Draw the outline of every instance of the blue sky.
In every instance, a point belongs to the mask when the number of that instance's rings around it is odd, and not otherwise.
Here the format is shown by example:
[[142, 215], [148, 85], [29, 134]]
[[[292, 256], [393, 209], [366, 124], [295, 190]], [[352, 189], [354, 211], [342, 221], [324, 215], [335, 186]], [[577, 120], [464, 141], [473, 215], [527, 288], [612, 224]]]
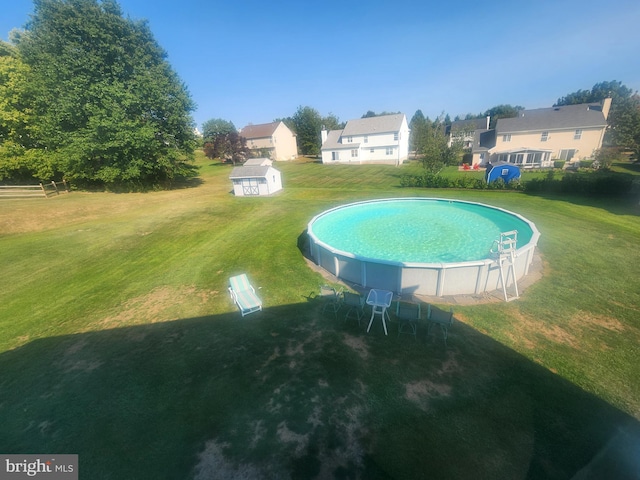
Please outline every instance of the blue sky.
[[[589, 89], [597, 82], [617, 80], [634, 90], [640, 90], [640, 33], [640, 2], [636, 0], [613, 0], [597, 2], [582, 0], [540, 0], [536, 2], [497, 0], [492, 2], [408, 0], [355, 2], [350, 0], [313, 2], [282, 0], [276, 2], [183, 0], [175, 3], [144, 0], [120, 0], [125, 15], [137, 20], [146, 18], [157, 41], [168, 53], [169, 61], [187, 87], [198, 106], [193, 116], [198, 126], [210, 118], [230, 119], [239, 129], [249, 123], [258, 124], [293, 115], [299, 106], [311, 106], [324, 115], [332, 113], [344, 121], [362, 116], [366, 111], [402, 111], [410, 119], [418, 108], [431, 119], [444, 112], [452, 116], [482, 112], [498, 104], [511, 104], [531, 108], [550, 107], [559, 97], [579, 89]], [[0, 38], [7, 40], [10, 29], [23, 27], [33, 10], [32, 0], [5, 1], [0, 16]]]

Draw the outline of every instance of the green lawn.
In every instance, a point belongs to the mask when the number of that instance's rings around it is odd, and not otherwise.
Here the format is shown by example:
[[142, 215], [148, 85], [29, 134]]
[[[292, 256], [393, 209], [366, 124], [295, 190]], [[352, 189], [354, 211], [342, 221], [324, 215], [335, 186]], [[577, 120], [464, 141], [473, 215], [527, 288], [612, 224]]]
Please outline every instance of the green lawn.
[[[78, 453], [81, 479], [378, 478], [569, 479], [586, 467], [584, 478], [637, 478], [640, 438], [640, 247], [640, 209], [627, 201], [598, 198], [533, 196], [518, 192], [401, 189], [400, 175], [419, 171], [419, 166], [324, 166], [311, 161], [279, 163], [285, 190], [272, 198], [234, 198], [228, 178], [231, 168], [199, 157], [200, 179], [188, 188], [143, 194], [73, 193], [49, 199], [1, 200], [0, 205], [0, 372], [0, 451], [7, 453]], [[354, 322], [323, 314], [310, 296], [325, 280], [308, 267], [297, 246], [311, 217], [335, 205], [364, 199], [397, 196], [433, 196], [478, 201], [518, 212], [537, 224], [545, 275], [514, 302], [454, 307], [456, 321], [445, 350], [440, 337], [396, 338], [394, 324], [386, 338], [379, 324], [368, 334]], [[264, 300], [265, 311], [242, 318], [228, 298], [227, 278], [245, 271]]]

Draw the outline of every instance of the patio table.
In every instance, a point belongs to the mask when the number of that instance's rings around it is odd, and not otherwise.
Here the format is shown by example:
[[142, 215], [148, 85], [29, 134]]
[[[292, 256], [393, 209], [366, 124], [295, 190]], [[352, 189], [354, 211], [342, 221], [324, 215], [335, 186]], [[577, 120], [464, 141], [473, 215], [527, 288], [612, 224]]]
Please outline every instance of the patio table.
[[380, 314], [382, 321], [385, 335], [388, 335], [385, 317], [390, 320], [389, 315], [387, 310], [391, 305], [393, 297], [393, 292], [379, 289], [371, 289], [365, 302], [372, 307], [372, 312], [370, 321], [367, 330], [368, 333], [374, 320], [375, 314]]

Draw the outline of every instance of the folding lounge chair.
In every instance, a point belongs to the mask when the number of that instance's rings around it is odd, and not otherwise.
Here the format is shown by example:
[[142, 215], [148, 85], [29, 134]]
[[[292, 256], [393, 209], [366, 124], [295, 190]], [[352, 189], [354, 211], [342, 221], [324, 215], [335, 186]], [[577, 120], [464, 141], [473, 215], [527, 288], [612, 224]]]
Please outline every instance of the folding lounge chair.
[[364, 314], [364, 310], [365, 298], [357, 293], [346, 292], [346, 290], [343, 294], [343, 301], [345, 305], [350, 307], [345, 316], [345, 321], [351, 318], [354, 313], [356, 318], [360, 327], [360, 321]]
[[326, 310], [330, 310], [334, 315], [337, 320], [337, 313], [340, 308], [340, 300], [338, 292], [332, 287], [325, 285], [320, 288], [320, 297], [323, 301], [323, 305], [322, 314], [324, 314]]
[[417, 330], [418, 324], [421, 318], [421, 309], [420, 304], [407, 303], [398, 301], [396, 305], [396, 316], [399, 322], [398, 329], [398, 337], [403, 333], [412, 335], [417, 339]]
[[229, 290], [231, 298], [241, 311], [242, 316], [262, 310], [262, 301], [256, 294], [255, 290], [248, 280], [246, 273], [229, 278]]
[[432, 326], [438, 324], [443, 334], [445, 346], [447, 346], [448, 329], [452, 326], [453, 322], [453, 311], [451, 307], [449, 311], [443, 310], [429, 304], [428, 308], [427, 319], [428, 325], [427, 330], [427, 334], [429, 334]]

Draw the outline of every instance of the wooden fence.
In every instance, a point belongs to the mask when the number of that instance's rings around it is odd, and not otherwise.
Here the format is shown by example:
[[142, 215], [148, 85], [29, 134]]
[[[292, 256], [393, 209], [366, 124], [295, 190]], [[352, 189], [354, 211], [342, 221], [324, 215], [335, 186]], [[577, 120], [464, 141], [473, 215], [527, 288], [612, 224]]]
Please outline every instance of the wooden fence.
[[32, 197], [49, 198], [50, 195], [58, 195], [61, 193], [69, 193], [68, 186], [65, 181], [57, 182], [53, 181], [49, 183], [40, 183], [37, 185], [20, 185], [0, 186], [0, 198], [21, 198]]

